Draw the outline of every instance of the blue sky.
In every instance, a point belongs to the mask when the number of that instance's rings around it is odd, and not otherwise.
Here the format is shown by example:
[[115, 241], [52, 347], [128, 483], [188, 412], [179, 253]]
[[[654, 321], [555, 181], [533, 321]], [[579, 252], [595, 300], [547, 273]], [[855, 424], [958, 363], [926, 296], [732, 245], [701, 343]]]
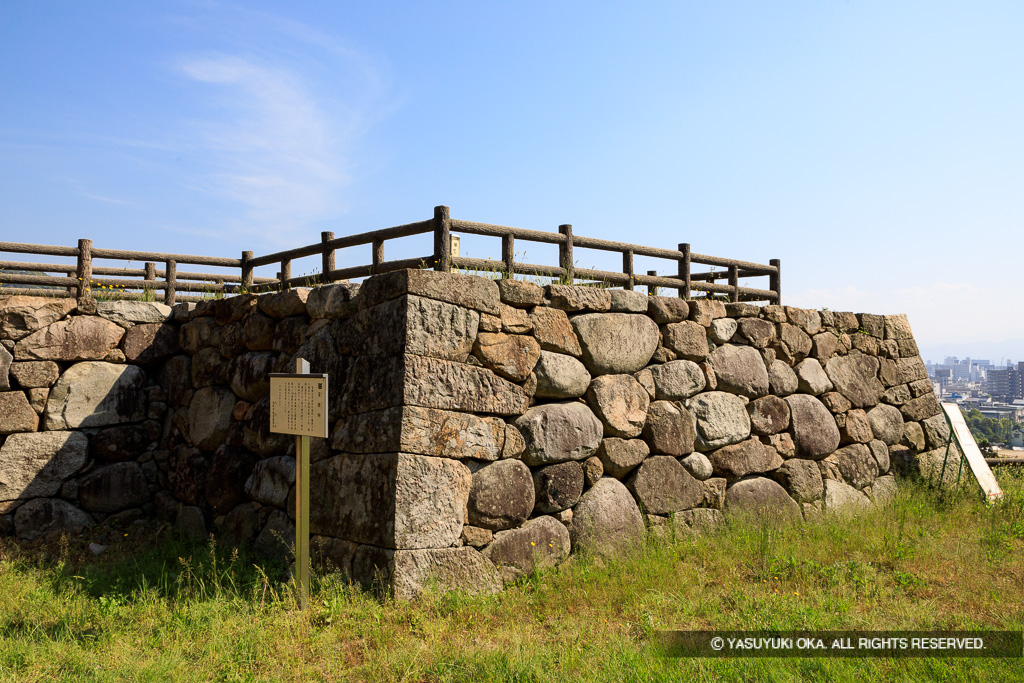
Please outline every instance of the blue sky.
[[[570, 222], [578, 234], [671, 248], [688, 241], [695, 252], [762, 262], [782, 258], [785, 303], [800, 306], [909, 315], [924, 354], [1024, 359], [1024, 315], [1019, 304], [1024, 235], [1024, 5], [1013, 2], [818, 2], [538, 3], [55, 2], [0, 5], [0, 240], [73, 245], [80, 236], [106, 247], [236, 256], [245, 248], [264, 253], [319, 240], [320, 230], [349, 234], [427, 218], [436, 204], [449, 204], [453, 217], [545, 230]], [[580, 250], [578, 266], [618, 269], [616, 257]], [[497, 241], [464, 240], [463, 254], [500, 257]], [[388, 258], [418, 256], [428, 242], [388, 243]], [[339, 266], [368, 261], [368, 250], [339, 253]], [[527, 246], [524, 260], [554, 263], [552, 253]], [[637, 262], [637, 269], [671, 270], [669, 262]]]

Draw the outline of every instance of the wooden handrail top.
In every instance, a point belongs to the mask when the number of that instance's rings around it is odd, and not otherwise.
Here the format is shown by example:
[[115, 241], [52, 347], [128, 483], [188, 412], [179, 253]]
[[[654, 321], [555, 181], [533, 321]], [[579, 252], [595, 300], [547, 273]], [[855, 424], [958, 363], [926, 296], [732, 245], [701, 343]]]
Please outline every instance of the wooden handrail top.
[[[562, 234], [453, 219], [451, 219], [451, 231], [472, 234], [500, 237], [509, 235], [514, 238], [544, 243], [559, 244], [566, 244], [566, 236]], [[684, 258], [680, 251], [619, 242], [583, 236], [574, 235], [572, 241], [574, 247], [620, 252], [631, 252], [638, 255], [669, 259], [678, 261]], [[778, 272], [773, 266], [738, 260], [715, 257], [701, 254], [690, 253], [691, 263], [728, 267], [734, 265], [747, 271], [752, 275], [766, 275]]]
[[392, 239], [419, 234], [429, 233], [432, 229], [432, 221], [426, 220], [338, 238], [305, 246], [253, 258], [247, 264], [253, 268], [309, 256], [321, 254], [326, 250], [338, 249], [365, 244], [369, 244], [378, 239]]
[[211, 257], [192, 255], [107, 249], [93, 248], [91, 252], [93, 258], [120, 259], [164, 262], [172, 260], [179, 264], [206, 265], [237, 268], [241, 267], [241, 260], [221, 257]]
[[79, 253], [78, 247], [70, 247], [8, 242], [0, 242], [0, 252], [19, 253], [25, 253], [52, 256], [78, 257]]
[[[92, 248], [91, 252], [92, 258], [118, 259], [165, 262], [171, 260], [184, 264], [221, 266], [237, 268], [241, 266], [241, 260], [228, 258], [193, 255], [138, 251]], [[79, 257], [79, 249], [75, 247], [65, 247], [24, 243], [0, 242], [0, 252], [25, 253], [43, 255]]]

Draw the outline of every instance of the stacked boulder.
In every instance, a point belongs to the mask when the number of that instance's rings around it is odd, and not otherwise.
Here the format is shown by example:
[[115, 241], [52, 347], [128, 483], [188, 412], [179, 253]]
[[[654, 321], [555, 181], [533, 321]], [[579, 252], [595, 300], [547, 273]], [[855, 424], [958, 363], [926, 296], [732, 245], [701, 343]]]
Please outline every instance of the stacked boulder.
[[224, 545], [250, 545], [264, 554], [286, 556], [294, 535], [294, 439], [269, 432], [269, 372], [291, 372], [298, 357], [330, 376], [329, 440], [312, 439], [311, 526], [320, 560], [359, 581], [382, 579], [399, 595], [414, 595], [430, 581], [476, 590], [498, 590], [506, 580], [561, 561], [571, 552], [606, 554], [637, 546], [647, 530], [689, 532], [715, 528], [728, 511], [798, 518], [883, 503], [895, 493], [894, 470], [932, 475], [940, 470], [949, 433], [905, 318], [651, 296], [638, 292], [488, 279], [452, 273], [409, 270], [374, 276], [360, 285], [345, 283], [260, 296], [246, 295], [168, 308], [156, 304], [100, 303], [94, 311], [64, 299], [0, 298], [0, 440], [0, 520], [22, 538], [146, 515], [163, 516], [197, 535], [216, 532]]

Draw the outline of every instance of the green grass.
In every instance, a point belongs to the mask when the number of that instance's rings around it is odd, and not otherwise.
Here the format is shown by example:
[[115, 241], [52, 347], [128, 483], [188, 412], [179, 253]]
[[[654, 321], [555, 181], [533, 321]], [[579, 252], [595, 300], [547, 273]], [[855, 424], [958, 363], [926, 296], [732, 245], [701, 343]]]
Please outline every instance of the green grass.
[[716, 536], [650, 543], [633, 556], [606, 562], [578, 558], [527, 579], [496, 596], [479, 597], [431, 592], [410, 603], [379, 599], [330, 575], [316, 577], [309, 611], [299, 612], [281, 567], [260, 565], [213, 545], [189, 546], [167, 529], [137, 528], [96, 558], [87, 552], [85, 539], [41, 552], [0, 544], [0, 680], [171, 681], [530, 681], [769, 680], [773, 681], [972, 680], [1016, 681], [1024, 678], [1021, 660], [921, 659], [670, 659], [660, 656], [653, 636], [661, 629], [918, 629], [1023, 629], [1024, 620], [1024, 477], [1005, 468], [997, 473], [1007, 494], [1005, 502], [989, 510], [975, 495], [942, 493], [907, 485], [892, 506], [852, 519], [829, 519], [791, 527], [738, 519]]

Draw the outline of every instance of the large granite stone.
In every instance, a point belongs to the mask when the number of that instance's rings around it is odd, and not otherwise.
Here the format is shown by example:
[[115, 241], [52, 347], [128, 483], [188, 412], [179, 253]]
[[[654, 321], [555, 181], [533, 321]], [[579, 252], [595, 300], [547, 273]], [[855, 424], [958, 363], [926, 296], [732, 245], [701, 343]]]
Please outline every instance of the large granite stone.
[[650, 449], [644, 440], [638, 439], [605, 438], [601, 442], [597, 455], [602, 465], [603, 474], [621, 480], [643, 461], [650, 454]]
[[488, 464], [474, 472], [468, 502], [468, 524], [493, 530], [507, 529], [518, 526], [529, 517], [535, 505], [534, 482], [530, 471], [522, 461], [510, 459]]
[[7, 437], [0, 449], [0, 501], [45, 497], [56, 495], [64, 482], [84, 465], [87, 459], [88, 439], [84, 433], [76, 431], [48, 431], [42, 432], [13, 434]]
[[48, 388], [57, 380], [60, 374], [59, 366], [54, 361], [25, 361], [12, 363], [10, 367], [10, 375], [22, 389], [41, 388]]
[[34, 432], [39, 427], [39, 416], [30, 403], [24, 391], [6, 391], [0, 393], [0, 435], [5, 434], [24, 432]]
[[840, 443], [840, 433], [836, 422], [829, 410], [817, 398], [804, 394], [794, 394], [784, 398], [790, 409], [790, 428], [798, 457], [818, 460], [834, 452]]
[[101, 360], [107, 357], [113, 349], [117, 347], [125, 332], [123, 328], [113, 322], [92, 316], [74, 316], [64, 320], [60, 320], [21, 339], [15, 344], [14, 355], [17, 360], [43, 360], [66, 361]]
[[583, 491], [585, 478], [583, 468], [578, 461], [568, 461], [543, 467], [533, 473], [535, 500], [534, 508], [536, 512], [547, 514], [559, 512], [570, 508], [577, 503]]
[[574, 398], [583, 396], [590, 384], [591, 377], [585, 366], [574, 357], [563, 354], [546, 351], [541, 351], [539, 360], [534, 368], [537, 380], [536, 397], [556, 399]]
[[352, 359], [346, 378], [335, 393], [338, 397], [339, 413], [346, 414], [364, 412], [402, 405], [411, 405], [457, 411], [501, 415], [521, 415], [528, 408], [529, 396], [523, 388], [497, 376], [489, 369], [438, 359], [404, 354], [360, 357]]
[[140, 364], [146, 364], [164, 359], [179, 351], [179, 331], [176, 325], [168, 323], [160, 324], [148, 323], [136, 325], [126, 331], [121, 345], [127, 361]]
[[625, 481], [627, 487], [643, 510], [650, 514], [665, 514], [697, 507], [704, 499], [704, 487], [673, 456], [653, 455], [644, 460]]
[[16, 341], [50, 325], [76, 309], [76, 300], [68, 298], [37, 297], [16, 295], [14, 296], [0, 296], [0, 340], [12, 340]]
[[783, 464], [783, 459], [773, 447], [763, 445], [755, 436], [744, 441], [717, 449], [706, 454], [713, 468], [713, 474], [733, 481], [748, 475], [768, 472], [776, 469]]
[[742, 441], [749, 437], [751, 432], [751, 424], [746, 408], [746, 400], [736, 395], [725, 392], [713, 391], [700, 394], [688, 400], [686, 406], [696, 419], [696, 436], [695, 447], [700, 451], [705, 452]]
[[505, 444], [506, 425], [500, 418], [484, 417], [464, 413], [411, 406], [405, 406], [346, 416], [337, 422], [332, 438], [332, 447], [338, 451], [365, 453], [402, 452], [440, 457], [493, 461], [500, 458]]
[[593, 380], [586, 393], [587, 403], [602, 422], [605, 436], [625, 438], [632, 438], [638, 436], [643, 428], [647, 418], [647, 412], [650, 400], [646, 390], [630, 375], [604, 375]]
[[821, 460], [819, 464], [823, 479], [842, 481], [857, 489], [863, 489], [873, 483], [878, 475], [878, 465], [868, 446], [858, 443], [843, 447]]
[[286, 456], [275, 456], [257, 461], [244, 485], [244, 492], [248, 497], [261, 503], [282, 508], [286, 505], [290, 491], [296, 480], [296, 461], [294, 457]]
[[769, 385], [771, 393], [778, 396], [787, 396], [796, 392], [799, 387], [799, 381], [797, 376], [793, 370], [788, 364], [781, 360], [775, 360], [770, 364], [768, 372], [769, 376]]
[[118, 301], [96, 301], [96, 311], [99, 316], [127, 328], [136, 324], [158, 324], [168, 322], [173, 312], [171, 307], [161, 303], [124, 300]]
[[635, 501], [627, 488], [616, 479], [602, 478], [586, 492], [573, 510], [572, 522], [569, 528], [573, 551], [606, 556], [639, 547], [643, 539], [644, 531], [643, 519]]
[[76, 534], [87, 528], [95, 525], [94, 518], [66, 501], [50, 498], [36, 498], [18, 507], [14, 515], [13, 525], [16, 536], [23, 541], [28, 541], [65, 534]]
[[473, 594], [494, 594], [502, 589], [502, 578], [494, 564], [474, 548], [469, 547], [398, 550], [362, 545], [356, 549], [352, 561], [352, 577], [363, 584], [376, 586], [378, 582], [398, 600], [410, 600], [430, 589], [443, 592], [450, 591]]
[[798, 390], [815, 396], [819, 396], [832, 390], [833, 386], [823, 368], [818, 360], [814, 358], [807, 358], [796, 365], [795, 370], [798, 381]]
[[825, 371], [835, 388], [857, 408], [870, 408], [878, 403], [884, 391], [884, 387], [877, 378], [879, 366], [878, 359], [861, 353], [852, 353], [845, 356], [837, 356], [826, 362]]
[[699, 366], [694, 362], [685, 360], [678, 360], [652, 366], [650, 370], [655, 386], [655, 397], [659, 400], [681, 400], [689, 398], [704, 389], [706, 385], [705, 375]]
[[786, 461], [776, 470], [769, 475], [784, 488], [797, 503], [812, 503], [822, 498], [824, 494], [824, 486], [818, 463], [814, 461], [801, 459], [791, 459]]
[[570, 551], [570, 535], [566, 526], [553, 517], [545, 515], [528, 521], [520, 528], [496, 532], [491, 543], [482, 553], [498, 567], [511, 566], [526, 574], [530, 574], [535, 570], [554, 566], [566, 558]]
[[647, 314], [658, 324], [666, 324], [680, 322], [686, 320], [689, 316], [689, 305], [687, 301], [678, 298], [672, 297], [653, 296], [648, 298]]
[[922, 421], [935, 416], [942, 416], [942, 410], [938, 401], [933, 393], [929, 393], [907, 401], [900, 409], [904, 418], [909, 421]]
[[662, 401], [654, 401], [647, 410], [647, 421], [642, 431], [644, 440], [650, 446], [650, 450], [656, 453], [677, 456], [684, 456], [693, 452], [696, 436], [696, 424], [693, 416], [680, 402]]
[[758, 351], [751, 347], [726, 344], [715, 349], [711, 354], [709, 360], [716, 377], [718, 390], [738, 394], [752, 399], [768, 394], [769, 378], [764, 362]]
[[530, 375], [540, 357], [541, 349], [537, 341], [531, 336], [497, 333], [480, 333], [477, 337], [473, 352], [482, 362], [484, 366], [492, 370], [500, 376], [515, 382], [522, 382]]
[[754, 434], [763, 435], [772, 435], [786, 430], [790, 422], [790, 412], [788, 404], [781, 397], [770, 395], [758, 399], [748, 404], [747, 408], [751, 423], [751, 429]]
[[675, 353], [680, 358], [697, 362], [705, 360], [710, 352], [707, 339], [707, 331], [705, 327], [693, 321], [685, 321], [681, 322], [668, 324], [663, 327], [662, 342], [666, 348]]
[[880, 404], [868, 411], [867, 415], [874, 438], [879, 439], [887, 445], [894, 445], [900, 441], [904, 433], [904, 421], [899, 409], [889, 405]]
[[139, 507], [149, 501], [150, 494], [145, 476], [139, 464], [135, 462], [120, 462], [95, 469], [79, 481], [78, 496], [82, 508], [90, 512], [110, 513], [131, 508]]
[[455, 460], [399, 453], [384, 454], [343, 454], [319, 461], [311, 466], [310, 485], [310, 528], [312, 532], [385, 548], [409, 549], [446, 547], [457, 543], [462, 531], [473, 476], [466, 466]]
[[217, 448], [213, 454], [208, 472], [205, 490], [207, 503], [218, 515], [232, 512], [246, 501], [246, 484], [258, 459], [256, 455], [247, 449], [226, 444]]
[[736, 482], [726, 490], [725, 505], [730, 512], [737, 512], [759, 516], [767, 515], [799, 522], [802, 518], [800, 507], [777, 482], [762, 476]]
[[146, 416], [146, 404], [143, 389], [146, 379], [145, 371], [136, 366], [87, 361], [75, 364], [68, 368], [58, 380], [51, 391], [44, 415], [46, 430], [61, 430], [141, 421]]
[[273, 352], [246, 352], [234, 358], [231, 362], [229, 368], [230, 386], [233, 392], [241, 399], [254, 403], [270, 393], [270, 375], [274, 370], [279, 356]]
[[564, 311], [548, 307], [538, 306], [531, 311], [531, 321], [533, 325], [533, 333], [543, 350], [566, 354], [574, 356], [580, 356], [582, 352], [578, 338], [568, 317]]
[[499, 291], [501, 302], [508, 305], [523, 308], [529, 308], [542, 304], [544, 297], [544, 289], [534, 283], [521, 280], [509, 279], [496, 280]]
[[823, 483], [824, 487], [824, 512], [832, 514], [849, 514], [868, 509], [872, 506], [870, 499], [860, 491], [839, 480], [825, 479]]
[[634, 373], [645, 367], [657, 349], [659, 338], [657, 325], [645, 315], [621, 313], [589, 313], [574, 317], [571, 321], [582, 348], [581, 360], [592, 375]]
[[420, 270], [403, 270], [374, 276], [363, 282], [359, 292], [358, 303], [359, 308], [369, 308], [385, 301], [409, 294], [457, 305], [493, 315], [499, 314], [500, 297], [498, 287], [493, 280], [457, 273]]
[[330, 284], [312, 289], [307, 296], [306, 305], [306, 311], [311, 319], [344, 319], [352, 315], [357, 309], [356, 298], [360, 289], [359, 284], [345, 282]]
[[738, 320], [739, 333], [748, 340], [751, 346], [760, 349], [766, 349], [776, 340], [776, 330], [773, 324], [765, 320], [750, 317]]
[[361, 310], [338, 327], [335, 335], [338, 352], [344, 355], [367, 355], [391, 353], [406, 353], [461, 362], [466, 360], [477, 337], [481, 313], [472, 309], [420, 296], [404, 295], [372, 307]]
[[602, 423], [585, 404], [578, 402], [540, 405], [530, 409], [521, 417], [515, 421], [515, 426], [523, 435], [526, 445], [523, 460], [527, 465], [536, 466], [571, 460], [583, 460], [594, 454], [600, 443], [603, 431]]
[[236, 399], [233, 393], [222, 387], [205, 387], [196, 391], [189, 407], [189, 436], [193, 445], [199, 449], [212, 451], [225, 442], [228, 432]]
[[90, 447], [92, 455], [98, 459], [112, 462], [134, 460], [148, 449], [154, 441], [144, 426], [131, 424], [105, 428], [92, 437]]
[[609, 311], [611, 307], [611, 296], [608, 290], [601, 288], [552, 284], [545, 287], [545, 293], [550, 302], [552, 307], [569, 312], [585, 311], [604, 312]]
[[287, 317], [306, 314], [306, 303], [311, 289], [299, 287], [276, 293], [264, 294], [258, 298], [257, 305], [260, 311], [269, 316], [276, 319], [282, 319]]

